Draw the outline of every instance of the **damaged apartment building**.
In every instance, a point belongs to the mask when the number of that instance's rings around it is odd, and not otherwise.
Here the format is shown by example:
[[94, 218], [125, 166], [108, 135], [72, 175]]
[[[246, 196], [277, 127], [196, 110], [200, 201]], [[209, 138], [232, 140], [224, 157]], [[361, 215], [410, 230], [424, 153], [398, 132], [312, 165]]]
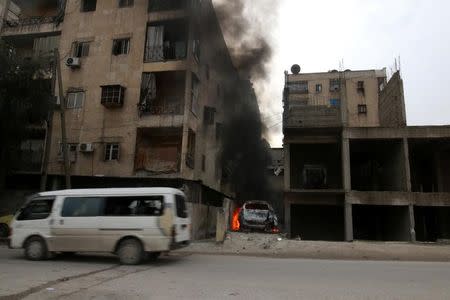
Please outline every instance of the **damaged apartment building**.
[[[38, 53], [44, 45], [46, 51], [58, 48], [60, 52], [62, 84], [66, 104], [63, 108], [58, 97], [52, 124], [50, 149], [40, 148], [39, 159], [48, 154], [48, 165], [39, 165], [34, 174], [40, 175], [45, 168], [48, 172], [47, 190], [65, 188], [62, 138], [59, 112], [64, 108], [67, 133], [67, 151], [73, 188], [105, 187], [164, 186], [183, 188], [192, 202], [221, 207], [224, 197], [233, 197], [233, 192], [223, 180], [220, 154], [222, 139], [222, 124], [238, 101], [253, 101], [254, 92], [246, 80], [241, 80], [233, 65], [211, 0], [59, 0], [37, 1], [3, 0], [6, 11], [1, 36], [11, 44], [25, 52]], [[240, 89], [241, 98], [226, 99], [226, 90]], [[39, 140], [42, 146], [46, 135], [45, 130]], [[56, 95], [60, 92], [56, 83]]]
[[283, 126], [285, 169], [284, 183], [285, 225], [290, 236], [310, 240], [351, 241], [356, 240], [393, 241], [414, 241], [433, 242], [450, 239], [450, 126], [407, 126], [402, 80], [399, 70], [388, 79], [385, 70], [339, 71], [335, 70], [321, 73], [300, 73], [299, 65], [294, 65], [290, 73], [286, 72], [285, 77]]

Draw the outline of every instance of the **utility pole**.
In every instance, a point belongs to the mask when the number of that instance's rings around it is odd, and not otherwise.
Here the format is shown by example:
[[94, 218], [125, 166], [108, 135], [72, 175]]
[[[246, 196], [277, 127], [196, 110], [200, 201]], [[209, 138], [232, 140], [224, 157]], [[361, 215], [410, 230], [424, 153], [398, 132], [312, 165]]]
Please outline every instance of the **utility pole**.
[[65, 114], [66, 104], [66, 100], [64, 96], [62, 81], [61, 70], [61, 65], [60, 61], [59, 50], [55, 48], [55, 57], [58, 76], [58, 86], [60, 102], [60, 106], [61, 128], [61, 134], [63, 149], [64, 170], [65, 176], [65, 181], [66, 189], [71, 189], [70, 167], [69, 163], [68, 150], [66, 131]]
[[57, 62], [56, 55], [56, 49], [54, 49], [53, 54], [53, 61], [51, 66], [52, 70], [51, 87], [51, 96], [49, 100], [50, 104], [50, 109], [46, 123], [46, 137], [44, 149], [43, 161], [41, 171], [41, 178], [40, 191], [45, 191], [46, 190], [48, 174], [48, 166], [50, 154], [52, 133], [53, 125], [53, 118], [55, 106], [56, 105], [55, 98], [56, 73], [56, 60]]

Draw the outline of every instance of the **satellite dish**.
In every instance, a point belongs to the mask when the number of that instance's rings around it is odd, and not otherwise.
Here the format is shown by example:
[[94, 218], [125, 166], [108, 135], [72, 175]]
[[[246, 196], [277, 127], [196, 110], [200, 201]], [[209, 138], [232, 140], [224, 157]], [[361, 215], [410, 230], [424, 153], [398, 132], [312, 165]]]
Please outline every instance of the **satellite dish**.
[[301, 70], [301, 68], [298, 64], [294, 64], [291, 68], [291, 72], [294, 74], [299, 74]]

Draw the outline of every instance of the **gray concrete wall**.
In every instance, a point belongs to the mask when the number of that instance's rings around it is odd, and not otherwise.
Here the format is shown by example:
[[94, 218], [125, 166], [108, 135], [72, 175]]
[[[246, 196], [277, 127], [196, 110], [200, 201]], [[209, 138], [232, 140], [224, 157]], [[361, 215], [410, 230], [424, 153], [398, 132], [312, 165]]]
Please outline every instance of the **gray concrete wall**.
[[401, 79], [400, 72], [396, 72], [389, 81], [383, 90], [379, 93], [379, 111], [380, 125], [383, 127], [406, 127], [406, 115], [404, 97], [403, 84], [403, 80]]
[[219, 208], [211, 206], [207, 206], [202, 204], [191, 203], [187, 203], [187, 205], [192, 224], [192, 239], [195, 240], [207, 239], [216, 235], [217, 217], [218, 212]]

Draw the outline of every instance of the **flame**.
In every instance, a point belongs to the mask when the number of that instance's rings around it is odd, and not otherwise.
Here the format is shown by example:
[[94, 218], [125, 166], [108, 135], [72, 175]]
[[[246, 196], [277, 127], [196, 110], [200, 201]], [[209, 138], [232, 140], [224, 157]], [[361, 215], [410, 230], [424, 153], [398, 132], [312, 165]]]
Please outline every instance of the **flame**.
[[231, 222], [231, 227], [232, 231], [239, 231], [240, 229], [239, 215], [241, 211], [241, 208], [236, 208], [233, 213], [233, 214]]

